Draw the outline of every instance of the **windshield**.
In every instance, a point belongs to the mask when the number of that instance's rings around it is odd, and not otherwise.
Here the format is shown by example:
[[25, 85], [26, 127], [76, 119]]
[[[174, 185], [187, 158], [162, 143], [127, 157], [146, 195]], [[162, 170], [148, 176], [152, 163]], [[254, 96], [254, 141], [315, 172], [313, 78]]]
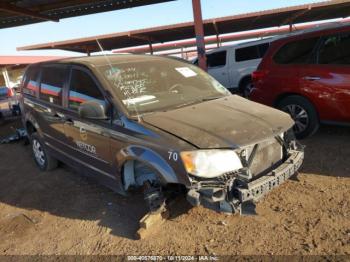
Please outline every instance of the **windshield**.
[[138, 61], [120, 63], [100, 66], [99, 70], [111, 85], [114, 93], [124, 105], [130, 115], [135, 115], [158, 111], [164, 111], [199, 102], [226, 96], [230, 94], [223, 86], [206, 73], [193, 65], [178, 61], [174, 59], [145, 59]]

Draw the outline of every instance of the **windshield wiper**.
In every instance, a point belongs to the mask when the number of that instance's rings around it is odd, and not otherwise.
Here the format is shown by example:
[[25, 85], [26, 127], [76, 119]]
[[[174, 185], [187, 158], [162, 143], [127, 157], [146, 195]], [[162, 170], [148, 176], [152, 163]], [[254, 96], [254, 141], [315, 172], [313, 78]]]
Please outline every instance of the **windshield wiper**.
[[212, 97], [202, 98], [200, 101], [204, 102], [207, 101], [215, 100], [224, 97], [222, 96], [215, 96], [217, 97]]
[[214, 97], [209, 97], [198, 99], [182, 104], [179, 105], [174, 108], [179, 108], [192, 105], [197, 104], [203, 102], [214, 100], [224, 97], [222, 96], [218, 96]]
[[175, 108], [179, 108], [192, 105], [202, 102], [202, 100], [193, 100], [189, 102], [188, 102], [175, 106]]

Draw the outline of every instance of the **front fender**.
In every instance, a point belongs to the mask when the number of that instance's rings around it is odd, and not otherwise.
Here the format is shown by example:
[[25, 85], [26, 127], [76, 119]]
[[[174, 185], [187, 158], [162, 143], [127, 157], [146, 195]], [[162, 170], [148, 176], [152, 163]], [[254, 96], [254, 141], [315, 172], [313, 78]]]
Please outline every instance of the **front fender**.
[[122, 168], [127, 161], [134, 160], [139, 161], [147, 165], [156, 171], [159, 178], [162, 184], [182, 184], [189, 187], [190, 183], [187, 174], [180, 160], [175, 163], [173, 163], [167, 160], [168, 154], [159, 153], [152, 149], [142, 146], [131, 145], [123, 149], [117, 153], [117, 160], [119, 164], [119, 168], [121, 173]]

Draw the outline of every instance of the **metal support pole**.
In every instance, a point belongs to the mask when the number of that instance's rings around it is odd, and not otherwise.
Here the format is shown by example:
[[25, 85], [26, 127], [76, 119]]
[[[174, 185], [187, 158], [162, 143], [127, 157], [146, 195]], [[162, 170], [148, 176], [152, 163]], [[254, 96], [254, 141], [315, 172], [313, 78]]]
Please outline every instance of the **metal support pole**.
[[152, 42], [149, 42], [149, 46], [150, 54], [153, 55], [154, 51], [153, 52], [153, 47]]
[[206, 57], [205, 53], [205, 49], [204, 32], [202, 15], [201, 6], [201, 1], [199, 0], [192, 0], [194, 19], [195, 31], [197, 48], [198, 58], [198, 63], [199, 67], [206, 71], [207, 69]]
[[219, 35], [216, 35], [217, 45], [218, 49], [221, 45], [221, 43]]

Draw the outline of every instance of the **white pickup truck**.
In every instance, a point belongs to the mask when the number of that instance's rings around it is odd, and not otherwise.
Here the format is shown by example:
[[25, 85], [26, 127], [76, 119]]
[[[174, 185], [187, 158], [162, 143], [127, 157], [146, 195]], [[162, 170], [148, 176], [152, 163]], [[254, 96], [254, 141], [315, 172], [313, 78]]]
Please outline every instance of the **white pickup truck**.
[[[207, 57], [208, 73], [212, 76], [233, 93], [239, 92], [245, 96], [249, 94], [252, 87], [251, 74], [254, 70], [255, 71], [261, 60], [274, 38], [264, 38], [266, 39], [242, 43], [229, 46], [223, 46], [207, 52]], [[196, 58], [193, 63], [198, 65], [198, 61]]]

